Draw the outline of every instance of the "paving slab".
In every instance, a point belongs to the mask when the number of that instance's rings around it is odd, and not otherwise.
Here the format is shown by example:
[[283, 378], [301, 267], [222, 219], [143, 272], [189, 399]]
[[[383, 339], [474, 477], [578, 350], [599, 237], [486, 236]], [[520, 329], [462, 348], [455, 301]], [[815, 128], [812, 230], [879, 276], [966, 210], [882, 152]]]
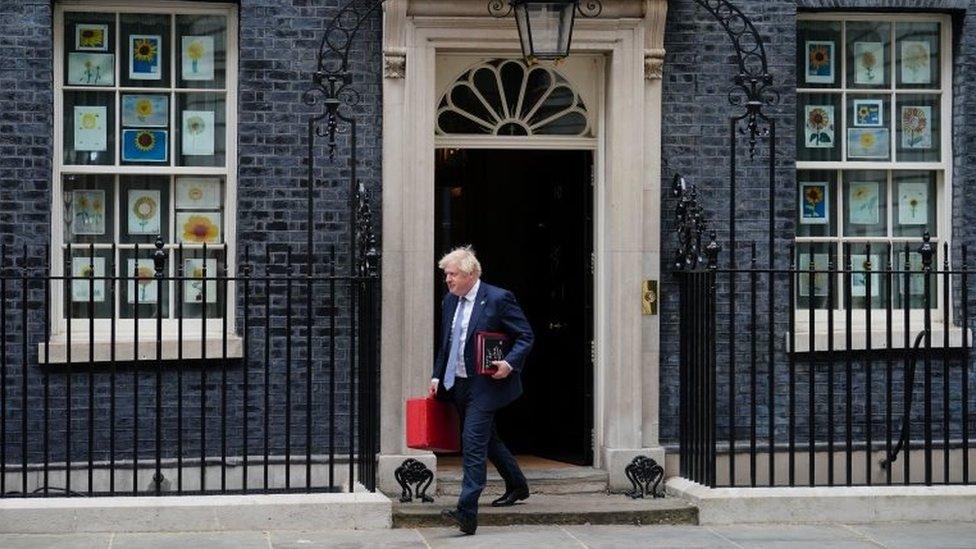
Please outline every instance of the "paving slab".
[[527, 549], [583, 547], [579, 542], [561, 528], [556, 526], [530, 526], [508, 527], [479, 526], [476, 536], [461, 535], [457, 528], [427, 528], [419, 530], [429, 547], [435, 548], [496, 549], [503, 547], [507, 549]]
[[107, 533], [103, 534], [84, 534], [50, 535], [10, 534], [0, 535], [0, 546], [4, 549], [98, 549], [110, 547], [112, 534]]
[[949, 523], [939, 522], [917, 523], [895, 523], [880, 525], [853, 525], [849, 527], [853, 530], [874, 541], [892, 549], [909, 549], [927, 548], [954, 549], [970, 549], [976, 545], [976, 523]]
[[[623, 495], [589, 494], [559, 495], [547, 495], [533, 494], [529, 499], [511, 507], [495, 508], [490, 506], [491, 495], [480, 500], [479, 526], [503, 526], [523, 524], [557, 525], [562, 524], [697, 524], [697, 508], [677, 498], [659, 498], [633, 499]], [[394, 503], [393, 520], [395, 528], [430, 527], [447, 525], [440, 515], [440, 510], [456, 506], [456, 498], [440, 497], [433, 503]]]
[[698, 526], [674, 525], [637, 526], [577, 525], [567, 525], [562, 528], [587, 547], [595, 549], [627, 547], [660, 549], [667, 548], [693, 548], [698, 549], [709, 548], [731, 548], [736, 546], [705, 528]]
[[276, 549], [308, 549], [331, 548], [353, 549], [360, 548], [422, 548], [426, 546], [423, 536], [417, 530], [407, 529], [360, 531], [348, 530], [342, 530], [318, 532], [274, 532], [270, 534], [271, 548]]
[[740, 525], [708, 526], [708, 530], [725, 539], [741, 547], [769, 549], [775, 548], [828, 547], [832, 549], [877, 548], [878, 546], [867, 538], [845, 526], [836, 524], [805, 525], [787, 524], [758, 524], [756, 525]]
[[111, 549], [244, 549], [269, 549], [267, 534], [262, 532], [214, 532], [212, 533], [128, 533], [116, 534], [111, 545]]

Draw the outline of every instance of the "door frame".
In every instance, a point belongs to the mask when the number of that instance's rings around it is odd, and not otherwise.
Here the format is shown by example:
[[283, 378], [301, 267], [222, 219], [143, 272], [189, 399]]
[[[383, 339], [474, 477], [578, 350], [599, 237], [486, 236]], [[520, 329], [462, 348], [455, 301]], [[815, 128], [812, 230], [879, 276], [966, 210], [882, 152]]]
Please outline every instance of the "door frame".
[[[516, 147], [513, 140], [510, 146], [501, 147], [483, 146], [440, 146], [440, 140], [434, 151], [441, 149], [500, 150], [540, 151], [544, 150], [567, 151], [584, 151], [590, 153], [589, 164], [591, 173], [583, 175], [582, 181], [589, 179], [588, 188], [589, 195], [585, 198], [585, 206], [589, 211], [590, 223], [589, 232], [583, 244], [584, 248], [589, 250], [592, 262], [595, 257], [595, 246], [596, 215], [594, 200], [597, 194], [597, 173], [596, 160], [599, 147], [595, 144], [591, 147], [556, 147], [540, 144], [537, 140], [532, 146]], [[597, 452], [593, 439], [593, 432], [595, 428], [596, 409], [595, 404], [596, 366], [596, 357], [591, 345], [589, 396], [584, 394], [584, 405], [589, 407], [587, 416], [589, 421], [584, 427], [584, 434], [587, 427], [591, 432], [591, 442], [584, 460], [595, 464]], [[588, 325], [584, 327], [584, 333], [589, 336], [592, 344], [595, 340], [597, 329], [595, 268], [588, 280], [589, 292], [589, 300], [581, 303], [582, 307], [591, 311]], [[443, 293], [443, 286], [438, 286], [435, 281], [435, 292], [432, 296], [431, 303], [439, 301], [434, 299]], [[517, 140], [528, 141], [526, 137], [518, 137]], [[441, 276], [433, 277], [439, 282]], [[588, 193], [585, 188], [583, 194]]]
[[[574, 56], [583, 53], [602, 56], [606, 62], [601, 89], [607, 90], [596, 128], [593, 250], [595, 255], [594, 292], [594, 466], [611, 469], [610, 487], [628, 486], [622, 467], [635, 455], [657, 449], [658, 385], [657, 317], [640, 316], [640, 280], [658, 277], [660, 260], [660, 144], [661, 64], [666, 1], [645, 0], [644, 17], [606, 18], [579, 21], [574, 30]], [[416, 16], [408, 14], [409, 0], [388, 0], [384, 25], [383, 201], [383, 298], [381, 349], [381, 413], [384, 419], [381, 435], [380, 486], [407, 455], [433, 465], [432, 457], [405, 448], [403, 400], [425, 393], [433, 361], [433, 318], [429, 304], [433, 295], [433, 242], [434, 150], [437, 146], [433, 129], [437, 95], [434, 77], [439, 53], [461, 53], [518, 57], [519, 43], [514, 21], [488, 17]], [[491, 148], [503, 146], [507, 140], [496, 138]]]

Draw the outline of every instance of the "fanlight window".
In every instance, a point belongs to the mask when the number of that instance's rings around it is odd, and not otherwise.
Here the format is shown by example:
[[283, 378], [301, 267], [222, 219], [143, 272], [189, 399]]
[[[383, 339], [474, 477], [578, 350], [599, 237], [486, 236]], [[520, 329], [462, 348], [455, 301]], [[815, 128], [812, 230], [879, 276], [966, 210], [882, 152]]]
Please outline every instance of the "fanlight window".
[[438, 106], [436, 131], [438, 135], [491, 135], [514, 136], [553, 135], [592, 137], [586, 105], [567, 80], [550, 68], [542, 66], [528, 66], [521, 60], [508, 60], [496, 59], [478, 65], [468, 70], [453, 83], [441, 99]]

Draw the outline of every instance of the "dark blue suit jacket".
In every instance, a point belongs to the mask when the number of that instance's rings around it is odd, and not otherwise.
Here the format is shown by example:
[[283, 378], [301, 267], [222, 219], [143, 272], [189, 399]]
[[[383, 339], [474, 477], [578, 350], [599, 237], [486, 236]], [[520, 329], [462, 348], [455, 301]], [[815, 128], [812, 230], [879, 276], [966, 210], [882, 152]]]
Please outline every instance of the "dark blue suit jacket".
[[[521, 372], [524, 367], [526, 358], [533, 344], [534, 334], [522, 310], [511, 292], [488, 284], [482, 281], [475, 298], [467, 331], [464, 352], [464, 363], [468, 378], [472, 383], [472, 394], [474, 403], [488, 410], [495, 410], [510, 403], [522, 394]], [[480, 331], [503, 332], [511, 338], [511, 348], [504, 359], [514, 368], [509, 377], [499, 380], [475, 373], [475, 333]], [[446, 365], [449, 355], [449, 343], [452, 324], [459, 300], [457, 296], [447, 292], [442, 301], [441, 333], [442, 337], [435, 359], [432, 378], [440, 379], [438, 394], [442, 394]]]

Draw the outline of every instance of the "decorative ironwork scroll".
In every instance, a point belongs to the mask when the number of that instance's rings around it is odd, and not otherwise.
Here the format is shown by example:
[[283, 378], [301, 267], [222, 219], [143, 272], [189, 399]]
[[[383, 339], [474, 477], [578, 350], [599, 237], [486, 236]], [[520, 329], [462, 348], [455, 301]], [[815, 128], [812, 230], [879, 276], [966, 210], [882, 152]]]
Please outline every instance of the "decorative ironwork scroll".
[[653, 498], [663, 497], [663, 494], [658, 494], [658, 488], [664, 477], [664, 468], [651, 458], [646, 456], [636, 456], [633, 460], [625, 469], [625, 475], [631, 483], [633, 487], [631, 491], [626, 492], [626, 495], [634, 499], [640, 499], [650, 494]]
[[698, 192], [696, 186], [687, 184], [684, 178], [678, 174], [673, 177], [672, 194], [679, 200], [676, 209], [676, 230], [679, 244], [674, 267], [679, 270], [695, 270], [705, 261], [701, 244], [702, 236], [707, 228], [703, 209], [698, 201]]
[[[427, 495], [426, 491], [432, 483], [434, 476], [431, 470], [419, 461], [411, 458], [405, 460], [394, 472], [395, 479], [402, 489], [401, 495], [399, 501], [403, 503], [412, 502], [415, 496], [425, 503], [430, 503], [434, 501], [433, 497]], [[415, 489], [411, 489], [411, 485], [415, 485]]]
[[743, 133], [748, 132], [750, 158], [754, 158], [759, 137], [768, 136], [768, 128], [761, 127], [763, 123], [768, 121], [762, 111], [764, 105], [776, 103], [779, 98], [778, 93], [771, 88], [773, 80], [768, 70], [768, 62], [762, 38], [752, 21], [737, 7], [727, 0], [694, 0], [707, 10], [723, 28], [731, 40], [736, 55], [738, 66], [738, 73], [733, 80], [735, 87], [729, 91], [729, 102], [734, 105], [745, 104], [747, 123]]
[[313, 223], [315, 176], [315, 138], [326, 138], [330, 162], [334, 162], [340, 133], [348, 132], [350, 152], [349, 163], [348, 207], [350, 215], [349, 238], [351, 249], [350, 271], [362, 276], [377, 276], [380, 256], [373, 227], [368, 194], [357, 177], [358, 156], [357, 143], [357, 121], [353, 109], [361, 101], [361, 91], [356, 87], [350, 67], [350, 56], [357, 36], [365, 23], [370, 20], [383, 4], [385, 0], [347, 0], [327, 26], [318, 50], [316, 68], [312, 76], [312, 84], [303, 94], [303, 103], [312, 107], [322, 106], [321, 112], [310, 117], [307, 130], [308, 147], [307, 156], [307, 241], [310, 270], [314, 229]]
[[[601, 0], [584, 0], [576, 3], [576, 11], [580, 16], [591, 18], [599, 16], [603, 8]], [[513, 10], [513, 5], [507, 0], [489, 0], [487, 5], [489, 14], [497, 18], [504, 18], [510, 15]]]

